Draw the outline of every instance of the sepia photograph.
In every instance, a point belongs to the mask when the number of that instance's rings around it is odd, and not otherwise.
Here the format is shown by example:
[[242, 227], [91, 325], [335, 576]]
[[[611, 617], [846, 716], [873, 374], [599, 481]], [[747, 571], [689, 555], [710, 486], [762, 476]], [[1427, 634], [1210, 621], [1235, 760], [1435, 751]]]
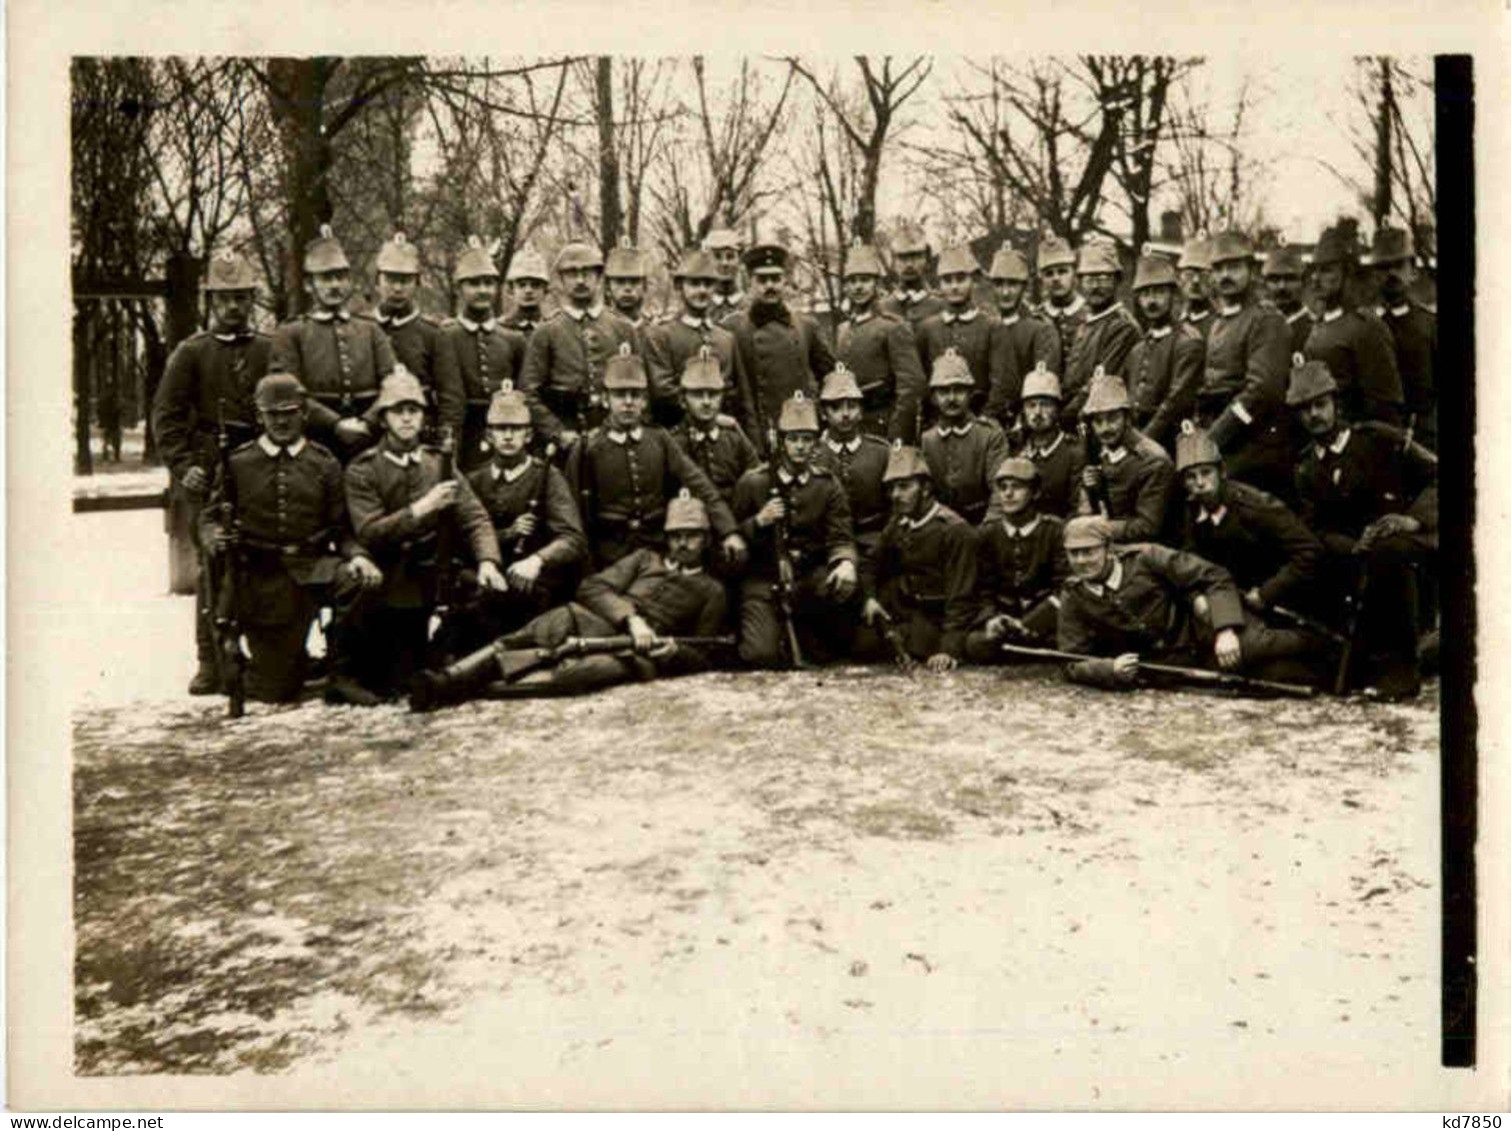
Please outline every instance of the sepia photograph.
[[[41, 450], [56, 481], [25, 532], [90, 579], [40, 621], [67, 670], [12, 669], [10, 694], [45, 696], [67, 721], [50, 766], [63, 798], [53, 1064], [85, 1106], [133, 1093], [149, 1106], [612, 1109], [1257, 1109], [1434, 1106], [1503, 1072], [1477, 1052], [1474, 206], [1471, 104], [1481, 69], [1469, 55], [1319, 50], [1012, 51], [1004, 44], [852, 54], [839, 36], [724, 54], [540, 49], [480, 34], [474, 53], [67, 52], [56, 250], [69, 253]], [[191, 1091], [115, 1093], [162, 1078]]]

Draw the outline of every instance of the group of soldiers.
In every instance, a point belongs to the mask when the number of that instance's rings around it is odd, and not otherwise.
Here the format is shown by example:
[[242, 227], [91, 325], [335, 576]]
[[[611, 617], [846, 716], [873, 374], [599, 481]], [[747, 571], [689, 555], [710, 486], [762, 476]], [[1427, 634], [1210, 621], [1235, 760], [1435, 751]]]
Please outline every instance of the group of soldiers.
[[[1055, 656], [1072, 679], [1114, 689], [1149, 681], [1162, 664], [1219, 674], [1241, 686], [1346, 689], [1389, 700], [1417, 695], [1436, 610], [1435, 314], [1411, 297], [1415, 259], [1407, 233], [1382, 228], [1363, 261], [1332, 231], [1307, 256], [1285, 246], [1263, 256], [1237, 231], [1188, 241], [1177, 259], [1145, 250], [1128, 281], [1115, 246], [1042, 241], [1035, 266], [1005, 246], [984, 274], [968, 246], [933, 252], [920, 238], [894, 246], [890, 272], [872, 247], [850, 248], [843, 271], [845, 310], [834, 334], [790, 302], [789, 252], [718, 229], [674, 266], [677, 311], [645, 316], [647, 255], [569, 242], [551, 265], [526, 248], [501, 275], [492, 253], [474, 239], [455, 262], [456, 316], [437, 318], [418, 310], [419, 250], [397, 233], [378, 252], [375, 314], [351, 312], [352, 264], [328, 228], [303, 253], [309, 311], [267, 336], [253, 330], [254, 272], [234, 254], [212, 259], [205, 284], [212, 325], [174, 350], [152, 408], [158, 448], [192, 508], [204, 561], [193, 693], [226, 691], [233, 666], [254, 699], [297, 700], [318, 677], [329, 701], [368, 705], [406, 694], [421, 709], [466, 698], [558, 694], [713, 666], [769, 667], [887, 659], [932, 670]], [[1355, 307], [1346, 297], [1372, 282], [1378, 308]], [[553, 280], [559, 309], [542, 313]]]

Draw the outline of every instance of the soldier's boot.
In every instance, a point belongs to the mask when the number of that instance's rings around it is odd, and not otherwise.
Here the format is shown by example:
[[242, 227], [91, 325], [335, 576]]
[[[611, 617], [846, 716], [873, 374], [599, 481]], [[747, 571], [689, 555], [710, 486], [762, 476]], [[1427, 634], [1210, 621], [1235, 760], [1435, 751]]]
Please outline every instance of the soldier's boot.
[[429, 711], [445, 705], [461, 702], [479, 689], [500, 678], [502, 671], [499, 658], [502, 641], [497, 641], [439, 670], [423, 671], [416, 674], [410, 682], [409, 705], [411, 710], [419, 712]]
[[188, 686], [188, 694], [195, 696], [205, 696], [219, 694], [222, 688], [221, 680], [216, 659], [200, 658], [197, 669]]
[[208, 582], [203, 580], [196, 586], [195, 601], [195, 627], [197, 659], [197, 669], [188, 686], [188, 694], [196, 696], [218, 695], [222, 689], [213, 614], [208, 602]]

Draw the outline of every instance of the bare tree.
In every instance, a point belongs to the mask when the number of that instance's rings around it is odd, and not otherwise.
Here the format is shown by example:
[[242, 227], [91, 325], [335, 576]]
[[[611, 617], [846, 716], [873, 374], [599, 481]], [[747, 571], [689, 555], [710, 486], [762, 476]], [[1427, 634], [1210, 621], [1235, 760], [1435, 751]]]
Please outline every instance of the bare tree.
[[1261, 198], [1263, 166], [1250, 155], [1248, 130], [1256, 93], [1254, 81], [1245, 77], [1236, 92], [1230, 110], [1220, 115], [1189, 81], [1180, 82], [1174, 96], [1169, 135], [1173, 146], [1164, 163], [1166, 182], [1174, 195], [1185, 232], [1216, 231], [1234, 228], [1254, 232], [1264, 224]]

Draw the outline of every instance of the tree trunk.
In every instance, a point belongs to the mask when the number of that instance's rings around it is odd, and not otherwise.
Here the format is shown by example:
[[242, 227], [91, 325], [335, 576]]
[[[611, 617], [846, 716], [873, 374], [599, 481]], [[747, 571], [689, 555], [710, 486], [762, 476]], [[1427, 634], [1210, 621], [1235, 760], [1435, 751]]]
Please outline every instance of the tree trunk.
[[1381, 81], [1380, 101], [1376, 119], [1375, 164], [1375, 190], [1373, 196], [1373, 220], [1377, 230], [1388, 218], [1392, 212], [1393, 168], [1393, 155], [1391, 143], [1393, 118], [1396, 112], [1394, 98], [1391, 61], [1387, 57], [1379, 60]]
[[97, 304], [97, 300], [75, 301], [72, 331], [75, 429], [75, 453], [74, 466], [75, 474], [84, 475], [92, 474], [93, 469], [90, 445], [90, 427], [92, 412], [90, 389], [89, 326], [91, 307]]
[[325, 91], [330, 75], [341, 62], [326, 58], [288, 58], [269, 61], [269, 75], [278, 93], [272, 101], [282, 134], [288, 181], [289, 254], [284, 265], [285, 290], [289, 298], [290, 316], [303, 308], [302, 263], [304, 248], [318, 233], [321, 225], [331, 222], [333, 211], [329, 194], [329, 176], [333, 160], [332, 146], [323, 133]]
[[596, 61], [596, 100], [598, 124], [601, 225], [600, 229], [601, 245], [606, 251], [618, 245], [623, 226], [623, 212], [620, 198], [618, 154], [616, 144], [614, 117], [612, 56], [600, 56]]

